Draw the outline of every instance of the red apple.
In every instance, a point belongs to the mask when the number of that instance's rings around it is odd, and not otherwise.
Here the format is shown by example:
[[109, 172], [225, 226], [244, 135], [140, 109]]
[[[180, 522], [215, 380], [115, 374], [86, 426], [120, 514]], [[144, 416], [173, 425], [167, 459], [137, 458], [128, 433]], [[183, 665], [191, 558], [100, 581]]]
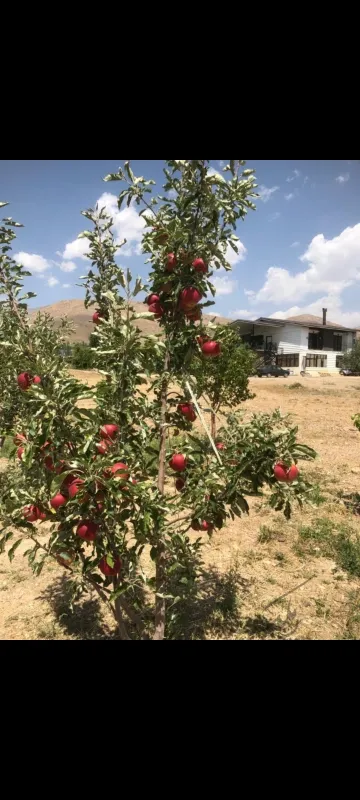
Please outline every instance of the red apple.
[[187, 466], [187, 461], [184, 455], [180, 454], [174, 454], [171, 459], [170, 458], [169, 464], [172, 469], [177, 472], [181, 472], [185, 470]]
[[201, 301], [202, 297], [201, 293], [194, 287], [189, 287], [181, 291], [180, 298], [180, 306], [185, 310], [189, 310], [193, 308]]
[[24, 372], [20, 374], [19, 374], [17, 378], [17, 382], [19, 387], [22, 391], [26, 391], [30, 386], [32, 382], [32, 378], [30, 374], [28, 372]]
[[92, 318], [93, 323], [96, 325], [103, 319], [103, 316], [99, 310], [96, 310], [93, 315]]
[[44, 521], [46, 518], [46, 513], [39, 507], [35, 505], [31, 505], [23, 508], [23, 513], [26, 520], [30, 522], [34, 522], [39, 520]]
[[159, 295], [155, 294], [150, 294], [146, 300], [146, 303], [149, 305], [160, 302], [160, 298]]
[[198, 520], [193, 520], [192, 524], [191, 526], [193, 530], [198, 531], [203, 531], [212, 532], [213, 528], [212, 524], [204, 520], [199, 522]]
[[68, 491], [69, 498], [72, 499], [74, 498], [84, 484], [84, 480], [79, 478], [73, 478], [73, 479], [70, 483], [66, 484]]
[[178, 404], [177, 408], [178, 412], [185, 416], [187, 416], [193, 408], [193, 406], [189, 403], [186, 402]]
[[205, 343], [209, 341], [209, 337], [207, 335], [204, 335], [196, 337], [196, 340], [198, 344], [200, 347]]
[[108, 449], [111, 448], [112, 443], [111, 441], [102, 439], [96, 446], [97, 452], [101, 455], [105, 455]]
[[178, 405], [177, 409], [179, 413], [180, 413], [187, 418], [190, 422], [194, 422], [196, 419], [196, 414], [193, 405], [189, 403], [182, 403]]
[[287, 474], [287, 480], [288, 482], [292, 482], [298, 479], [300, 473], [298, 467], [294, 464], [288, 469]]
[[76, 532], [78, 536], [88, 541], [93, 541], [96, 539], [96, 535], [99, 525], [90, 520], [82, 520], [78, 525]]
[[114, 576], [120, 573], [122, 568], [122, 560], [118, 557], [112, 559], [114, 563], [111, 567], [107, 560], [107, 557], [103, 557], [99, 563], [99, 568], [102, 573], [106, 576]]
[[123, 480], [128, 480], [130, 476], [128, 470], [128, 466], [122, 462], [118, 462], [110, 467], [104, 470], [104, 476], [109, 479], [115, 476]]
[[101, 427], [100, 432], [101, 436], [104, 438], [115, 439], [115, 438], [119, 431], [119, 426], [115, 424], [106, 424]]
[[41, 377], [37, 375], [36, 374], [33, 378], [33, 384], [41, 384]]
[[170, 252], [167, 256], [166, 263], [166, 271], [169, 272], [173, 272], [173, 271], [177, 265], [177, 259], [175, 254]]
[[62, 486], [68, 487], [74, 482], [77, 480], [79, 481], [82, 479], [79, 479], [77, 475], [72, 473], [69, 473], [64, 480], [62, 484]]
[[21, 445], [27, 441], [25, 434], [17, 433], [14, 438], [13, 441], [15, 445]]
[[52, 444], [51, 441], [47, 441], [40, 447], [40, 451], [42, 451], [48, 449], [51, 445]]
[[46, 456], [44, 460], [44, 463], [47, 469], [52, 472], [55, 470], [53, 461], [52, 456], [48, 455], [50, 456]]
[[17, 456], [20, 460], [21, 459], [23, 454], [25, 450], [25, 448], [23, 447], [19, 447], [17, 450]]
[[275, 476], [278, 481], [287, 482], [287, 469], [286, 465], [282, 462], [279, 462], [274, 466], [273, 471]]
[[202, 352], [205, 358], [212, 358], [220, 355], [221, 347], [219, 343], [213, 340], [211, 340], [204, 343], [201, 347]]
[[59, 493], [53, 497], [50, 501], [50, 504], [52, 508], [56, 510], [67, 503], [67, 498], [63, 495]]
[[176, 479], [175, 484], [176, 490], [180, 492], [184, 490], [186, 484], [184, 479], [179, 477], [179, 478]]
[[195, 270], [196, 271], [200, 273], [207, 273], [208, 269], [207, 265], [202, 258], [198, 258], [193, 261], [192, 265]]
[[156, 302], [150, 305], [149, 306], [149, 312], [153, 313], [155, 316], [155, 318], [161, 318], [164, 313], [164, 309], [160, 302]]

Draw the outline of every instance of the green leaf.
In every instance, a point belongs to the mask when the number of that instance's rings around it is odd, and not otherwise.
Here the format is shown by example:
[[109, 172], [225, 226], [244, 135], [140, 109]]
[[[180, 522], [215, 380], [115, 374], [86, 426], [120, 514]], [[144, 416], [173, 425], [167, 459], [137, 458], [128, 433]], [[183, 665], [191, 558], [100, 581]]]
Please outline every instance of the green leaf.
[[143, 285], [142, 280], [139, 276], [136, 280], [135, 286], [133, 292], [133, 296], [135, 296], [143, 289]]
[[130, 166], [130, 161], [125, 161], [124, 166], [128, 176], [133, 183], [135, 179], [135, 177]]
[[154, 314], [150, 312], [139, 312], [141, 313], [136, 313], [132, 315], [131, 319], [133, 320], [140, 319], [145, 319], [154, 320]]
[[12, 546], [9, 550], [8, 553], [8, 557], [10, 561], [11, 562], [12, 562], [16, 551], [18, 547], [19, 547], [23, 540], [20, 537]]
[[122, 180], [122, 176], [116, 173], [109, 173], [111, 174], [107, 174], [103, 179], [104, 182], [115, 181], [120, 181]]

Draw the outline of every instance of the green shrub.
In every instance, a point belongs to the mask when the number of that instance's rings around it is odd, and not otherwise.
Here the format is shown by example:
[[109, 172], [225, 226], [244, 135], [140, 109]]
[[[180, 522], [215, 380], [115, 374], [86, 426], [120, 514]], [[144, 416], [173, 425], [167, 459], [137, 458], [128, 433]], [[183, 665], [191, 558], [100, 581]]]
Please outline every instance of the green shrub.
[[94, 365], [94, 354], [89, 344], [82, 342], [80, 343], [75, 343], [72, 347], [71, 351], [70, 360], [71, 366], [75, 369], [91, 369]]

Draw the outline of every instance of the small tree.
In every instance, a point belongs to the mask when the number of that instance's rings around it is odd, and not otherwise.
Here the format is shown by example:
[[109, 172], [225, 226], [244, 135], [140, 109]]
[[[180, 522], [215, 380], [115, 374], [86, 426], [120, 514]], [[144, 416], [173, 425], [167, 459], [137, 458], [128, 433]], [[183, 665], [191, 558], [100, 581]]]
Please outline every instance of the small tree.
[[249, 390], [248, 380], [253, 371], [256, 360], [256, 354], [249, 348], [241, 342], [238, 332], [226, 325], [216, 326], [215, 332], [217, 341], [221, 344], [221, 352], [217, 358], [201, 359], [197, 360], [193, 369], [193, 373], [197, 379], [197, 393], [208, 399], [211, 407], [211, 434], [215, 440], [216, 434], [216, 416], [221, 408], [231, 408], [253, 396]]
[[72, 345], [70, 355], [70, 359], [71, 366], [75, 369], [84, 369], [82, 370], [91, 369], [94, 365], [95, 360], [94, 358], [94, 354], [89, 344], [82, 342], [77, 342]]
[[345, 353], [342, 360], [342, 367], [344, 368], [353, 370], [355, 372], [360, 372], [360, 340], [356, 340], [351, 350]]
[[[296, 442], [296, 429], [276, 416], [251, 420], [246, 429], [246, 439], [235, 420], [228, 440], [233, 459], [225, 461], [191, 431], [191, 421], [181, 408], [188, 383], [196, 390], [196, 378], [191, 369], [196, 360], [220, 355], [222, 343], [213, 338], [200, 343], [202, 309], [212, 304], [205, 294], [214, 294], [210, 266], [229, 268], [225, 255], [228, 246], [237, 249], [234, 227], [252, 206], [255, 185], [252, 171], [243, 169], [245, 161], [231, 161], [225, 168], [231, 179], [211, 174], [207, 160], [165, 161], [165, 194], [147, 200], [154, 182], [134, 176], [129, 163], [104, 180], [120, 181], [119, 209], [124, 201], [140, 205], [144, 221], [143, 249], [151, 262], [149, 307], [143, 314], [135, 314], [131, 300], [147, 287], [117, 266], [115, 258], [120, 245], [113, 240], [112, 221], [101, 207], [83, 212], [91, 227], [80, 235], [88, 239], [91, 266], [85, 279], [85, 306], [94, 305], [95, 363], [103, 380], [91, 390], [69, 376], [47, 320], [31, 327], [21, 290], [23, 271], [8, 255], [13, 222], [7, 218], [1, 231], [0, 294], [5, 295], [0, 347], [7, 357], [6, 376], [0, 387], [6, 399], [9, 385], [18, 405], [12, 419], [17, 480], [9, 483], [0, 497], [1, 549], [14, 540], [8, 552], [11, 560], [23, 538], [30, 542], [26, 554], [36, 575], [48, 558], [54, 558], [70, 572], [75, 598], [91, 586], [114, 615], [121, 640], [136, 637], [164, 639], [182, 596], [197, 592], [201, 539], [192, 532], [203, 531], [210, 535], [230, 518], [248, 512], [246, 493], [259, 495], [266, 486], [270, 504], [289, 516], [292, 500], [301, 503], [309, 488], [292, 462], [313, 457], [314, 451]], [[158, 318], [162, 335], [143, 338], [136, 324], [137, 318]], [[50, 524], [49, 536], [42, 540], [40, 526], [46, 519]], [[182, 430], [181, 449], [174, 439], [174, 429]], [[91, 408], [83, 408], [83, 399], [92, 399]], [[143, 557], [144, 549], [154, 565], [154, 570]], [[10, 432], [8, 419], [0, 429]], [[163, 369], [156, 372], [160, 357]]]

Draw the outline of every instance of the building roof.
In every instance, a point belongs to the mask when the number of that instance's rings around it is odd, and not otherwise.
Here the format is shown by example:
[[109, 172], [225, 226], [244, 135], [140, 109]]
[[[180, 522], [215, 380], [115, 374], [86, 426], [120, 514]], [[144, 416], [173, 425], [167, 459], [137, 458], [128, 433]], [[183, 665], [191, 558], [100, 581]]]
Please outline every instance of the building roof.
[[328, 321], [325, 327], [322, 323], [322, 317], [307, 314], [292, 317], [280, 319], [281, 318], [271, 318], [261, 317], [253, 321], [240, 319], [233, 322], [232, 325], [245, 324], [249, 325], [273, 327], [282, 327], [286, 324], [296, 325], [300, 325], [301, 327], [323, 329], [351, 332], [355, 332], [356, 328], [347, 328], [339, 324]]
[[[292, 321], [300, 323], [310, 324], [312, 326], [318, 325], [322, 325], [323, 320], [322, 316], [317, 316], [309, 314], [302, 314], [299, 315], [287, 317], [287, 321]], [[330, 326], [338, 329], [342, 329], [344, 327], [337, 323], [327, 320], [326, 327]]]

